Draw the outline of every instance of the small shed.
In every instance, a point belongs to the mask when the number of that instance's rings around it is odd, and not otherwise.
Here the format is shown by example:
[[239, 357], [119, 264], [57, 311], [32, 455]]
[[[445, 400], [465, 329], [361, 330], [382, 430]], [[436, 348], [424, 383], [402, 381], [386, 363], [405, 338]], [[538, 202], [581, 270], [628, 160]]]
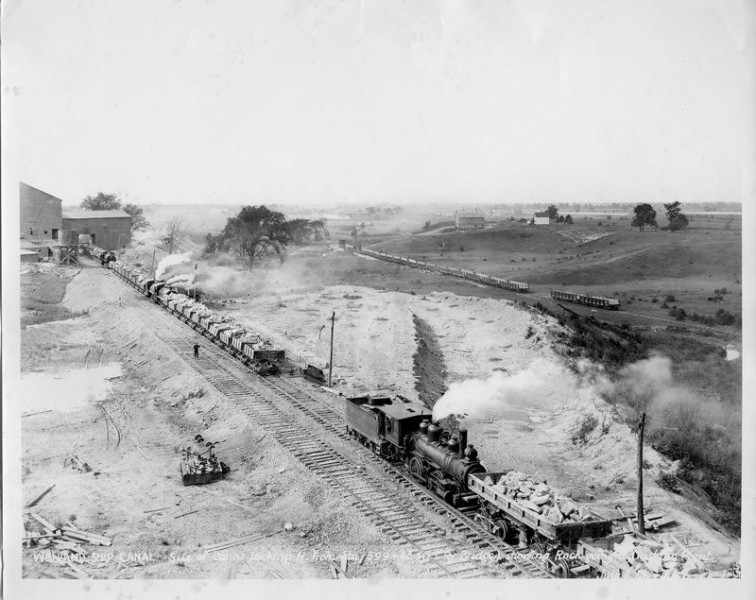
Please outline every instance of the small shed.
[[37, 251], [26, 249], [20, 249], [20, 259], [22, 263], [35, 263], [40, 259], [40, 255], [39, 251]]
[[546, 225], [550, 224], [549, 212], [535, 212], [533, 221], [535, 225]]
[[76, 230], [80, 234], [87, 234], [91, 237], [92, 243], [108, 251], [115, 251], [129, 244], [131, 235], [131, 216], [123, 210], [72, 210], [64, 209], [62, 213], [62, 223], [64, 229]]

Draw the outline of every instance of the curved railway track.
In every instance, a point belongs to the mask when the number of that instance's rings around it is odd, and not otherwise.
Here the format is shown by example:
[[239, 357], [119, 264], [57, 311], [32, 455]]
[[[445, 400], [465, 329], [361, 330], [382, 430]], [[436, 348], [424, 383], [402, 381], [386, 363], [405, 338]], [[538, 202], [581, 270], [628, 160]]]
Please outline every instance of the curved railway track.
[[[500, 577], [546, 578], [553, 576], [540, 562], [521, 554], [513, 547], [483, 529], [466, 514], [446, 504], [396, 466], [389, 463], [355, 442], [346, 434], [342, 413], [326, 399], [317, 397], [325, 392], [303, 389], [291, 378], [262, 378], [248, 370], [241, 362], [229, 361], [228, 348], [217, 340], [203, 336], [215, 345], [203, 341], [203, 360], [194, 359], [190, 354], [185, 336], [159, 336], [192, 368], [200, 373], [238, 408], [271, 434], [283, 447], [309, 469], [327, 481], [394, 541], [410, 547], [428, 567], [428, 576], [461, 578]], [[388, 489], [387, 481], [362, 473], [353, 457], [348, 457], [327, 441], [328, 436], [335, 436], [355, 447], [373, 463], [389, 475], [388, 480], [400, 486], [412, 497], [437, 513], [449, 519], [453, 537], [440, 527], [428, 522], [411, 502], [403, 502], [395, 490]], [[296, 413], [315, 424], [314, 428], [304, 427], [281, 406], [296, 408]], [[316, 428], [323, 432], [322, 438], [312, 434]], [[198, 332], [192, 321], [182, 319]]]

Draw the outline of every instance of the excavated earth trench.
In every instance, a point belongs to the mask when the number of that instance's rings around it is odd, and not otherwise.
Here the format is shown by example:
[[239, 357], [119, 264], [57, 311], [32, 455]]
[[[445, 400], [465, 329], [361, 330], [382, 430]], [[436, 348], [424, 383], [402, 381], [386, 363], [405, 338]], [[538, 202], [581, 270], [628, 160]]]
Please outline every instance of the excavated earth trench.
[[428, 322], [420, 318], [417, 314], [413, 313], [413, 319], [415, 326], [415, 335], [417, 343], [417, 348], [413, 358], [414, 366], [415, 386], [420, 401], [431, 409], [435, 403], [447, 390], [446, 382], [447, 372], [442, 352], [432, 328]]

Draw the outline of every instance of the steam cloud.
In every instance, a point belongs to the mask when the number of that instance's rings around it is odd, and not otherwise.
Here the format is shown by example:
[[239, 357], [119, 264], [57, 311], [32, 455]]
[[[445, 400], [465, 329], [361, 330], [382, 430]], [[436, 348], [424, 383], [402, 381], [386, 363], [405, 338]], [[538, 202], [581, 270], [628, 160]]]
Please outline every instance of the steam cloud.
[[699, 396], [674, 380], [671, 358], [660, 355], [655, 355], [624, 367], [613, 381], [605, 373], [602, 365], [584, 359], [577, 363], [577, 374], [552, 361], [538, 360], [516, 374], [495, 373], [487, 379], [474, 379], [452, 384], [434, 406], [433, 419], [437, 420], [453, 414], [462, 415], [471, 420], [506, 417], [508, 411], [528, 406], [550, 410], [566, 403], [572, 406], [593, 409], [593, 404], [598, 397], [620, 407], [632, 407], [640, 411], [647, 411], [648, 432], [695, 418], [716, 427], [732, 426], [733, 419], [719, 402]]
[[526, 406], [551, 406], [555, 393], [562, 394], [565, 386], [574, 387], [571, 383], [574, 379], [571, 373], [557, 363], [546, 360], [536, 360], [527, 368], [512, 375], [498, 371], [486, 379], [473, 379], [451, 384], [448, 390], [434, 405], [433, 418], [437, 420], [453, 414], [464, 414], [470, 419], [481, 419], [501, 416], [509, 410]]
[[157, 279], [161, 279], [164, 274], [169, 270], [177, 266], [191, 261], [191, 253], [189, 252], [182, 254], [172, 254], [167, 256], [159, 262], [155, 275]]

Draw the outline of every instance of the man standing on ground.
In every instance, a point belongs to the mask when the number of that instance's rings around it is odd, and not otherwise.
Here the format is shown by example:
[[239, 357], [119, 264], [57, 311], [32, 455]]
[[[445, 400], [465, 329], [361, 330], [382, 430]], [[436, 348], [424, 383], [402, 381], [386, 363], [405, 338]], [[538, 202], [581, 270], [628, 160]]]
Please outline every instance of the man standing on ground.
[[194, 356], [195, 358], [199, 358], [199, 348], [200, 348], [199, 344], [197, 344], [195, 343], [193, 347], [194, 349]]

